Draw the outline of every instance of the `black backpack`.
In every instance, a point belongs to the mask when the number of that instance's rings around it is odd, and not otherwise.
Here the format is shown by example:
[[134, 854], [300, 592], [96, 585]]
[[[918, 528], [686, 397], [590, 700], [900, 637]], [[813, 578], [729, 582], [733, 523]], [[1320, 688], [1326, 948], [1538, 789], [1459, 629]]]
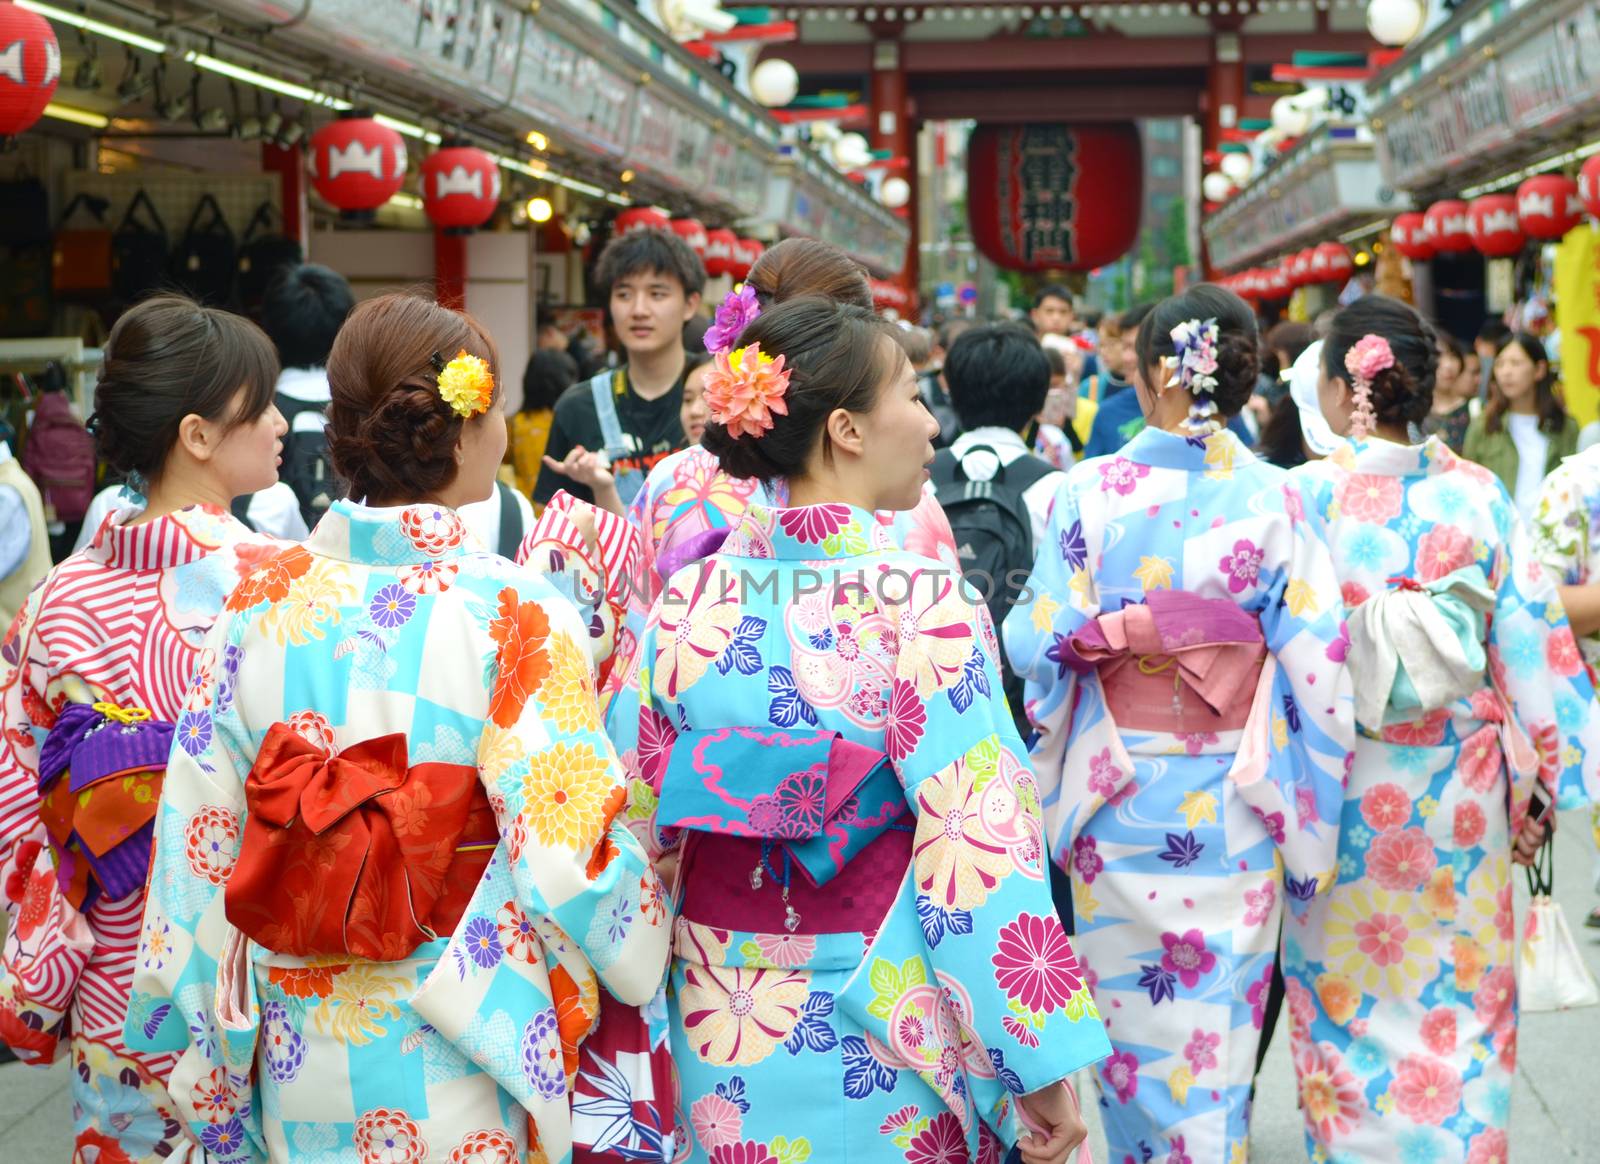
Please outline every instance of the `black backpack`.
[[[1047, 462], [1029, 453], [999, 466], [991, 480], [969, 480], [957, 456], [949, 449], [939, 449], [930, 470], [938, 501], [944, 510], [954, 535], [963, 574], [979, 596], [983, 597], [998, 630], [1032, 570], [1034, 555], [1032, 518], [1022, 495], [1055, 468]], [[1020, 730], [1026, 735], [1026, 719], [1023, 713], [1023, 680], [1014, 675], [1002, 652], [1001, 667], [1004, 691]], [[986, 451], [1001, 459], [991, 446], [975, 445], [965, 455]]]
[[343, 488], [336, 478], [328, 455], [325, 429], [297, 431], [294, 424], [295, 416], [307, 412], [323, 413], [326, 404], [289, 396], [281, 392], [276, 395], [276, 406], [290, 427], [284, 436], [280, 480], [291, 487], [299, 502], [302, 515], [309, 529], [313, 529], [335, 499], [343, 496]]
[[[168, 256], [168, 243], [165, 225], [145, 191], [141, 188], [134, 196], [112, 238], [112, 288], [117, 298], [126, 303], [136, 301], [163, 284]], [[139, 219], [142, 211], [145, 221]]]

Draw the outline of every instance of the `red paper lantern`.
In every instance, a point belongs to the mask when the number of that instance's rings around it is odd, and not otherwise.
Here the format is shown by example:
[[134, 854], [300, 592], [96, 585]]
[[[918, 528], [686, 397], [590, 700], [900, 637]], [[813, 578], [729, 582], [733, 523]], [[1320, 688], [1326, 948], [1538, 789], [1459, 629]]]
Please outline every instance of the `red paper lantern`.
[[1328, 241], [1314, 248], [1311, 267], [1313, 281], [1319, 283], [1339, 282], [1347, 279], [1354, 270], [1353, 260], [1347, 247], [1337, 241]]
[[705, 259], [707, 244], [707, 232], [703, 223], [693, 217], [683, 219], [672, 219], [669, 224], [671, 231], [684, 241], [697, 256]]
[[1547, 174], [1530, 178], [1519, 187], [1516, 197], [1516, 205], [1522, 229], [1528, 237], [1538, 240], [1560, 240], [1581, 221], [1584, 207], [1579, 197], [1579, 187], [1576, 181], [1563, 175]]
[[671, 221], [667, 215], [651, 207], [633, 207], [619, 213], [615, 220], [614, 229], [615, 236], [619, 237], [639, 231], [653, 229], [666, 231], [670, 229]]
[[1580, 170], [1578, 182], [1580, 199], [1590, 216], [1600, 219], [1600, 153], [1587, 159]]
[[1307, 248], [1290, 257], [1289, 263], [1289, 272], [1293, 286], [1297, 288], [1306, 286], [1311, 283], [1311, 269], [1314, 255], [1312, 248]]
[[426, 214], [433, 224], [449, 232], [469, 233], [489, 220], [498, 206], [501, 189], [500, 169], [486, 152], [470, 146], [453, 146], [437, 151], [424, 160], [420, 168], [422, 197]]
[[1471, 216], [1467, 204], [1459, 200], [1446, 200], [1432, 204], [1425, 214], [1425, 227], [1427, 238], [1438, 254], [1464, 253], [1473, 249], [1471, 230]]
[[746, 238], [738, 238], [735, 245], [733, 278], [743, 281], [747, 277], [764, 251], [764, 245], [757, 240]]
[[1390, 227], [1390, 238], [1397, 251], [1404, 257], [1413, 261], [1425, 261], [1433, 257], [1434, 249], [1427, 233], [1424, 215], [1416, 212], [1397, 215]]
[[708, 275], [714, 277], [733, 275], [737, 260], [736, 251], [739, 245], [739, 239], [730, 229], [708, 230], [706, 249], [704, 260]]
[[1293, 289], [1286, 264], [1281, 263], [1267, 271], [1267, 289], [1268, 297], [1274, 300], [1283, 300], [1289, 297]]
[[1517, 199], [1509, 194], [1492, 194], [1475, 199], [1469, 206], [1469, 217], [1473, 244], [1479, 252], [1490, 258], [1505, 258], [1514, 256], [1521, 251], [1526, 241], [1518, 216]]
[[1088, 126], [1045, 124], [978, 126], [968, 141], [968, 216], [976, 249], [1002, 268], [1021, 271], [1092, 270], [1124, 255], [1136, 241], [1143, 199], [1142, 149], [1138, 132], [1131, 123]]
[[318, 130], [310, 141], [309, 164], [314, 188], [323, 199], [350, 217], [368, 216], [400, 190], [407, 171], [407, 153], [401, 134], [377, 122], [368, 113], [352, 111]]
[[0, 2], [0, 142], [23, 133], [35, 124], [56, 91], [61, 69], [60, 49], [51, 25], [44, 17], [8, 2]]

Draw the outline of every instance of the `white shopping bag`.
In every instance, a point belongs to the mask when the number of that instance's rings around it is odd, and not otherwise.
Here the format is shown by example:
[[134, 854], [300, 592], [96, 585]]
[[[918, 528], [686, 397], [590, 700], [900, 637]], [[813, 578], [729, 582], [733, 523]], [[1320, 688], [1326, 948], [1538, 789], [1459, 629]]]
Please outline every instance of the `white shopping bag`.
[[1535, 865], [1528, 872], [1532, 901], [1523, 930], [1518, 979], [1521, 1010], [1530, 1012], [1553, 1011], [1600, 1004], [1600, 991], [1570, 931], [1563, 910], [1550, 896], [1553, 885], [1553, 852], [1547, 840]]

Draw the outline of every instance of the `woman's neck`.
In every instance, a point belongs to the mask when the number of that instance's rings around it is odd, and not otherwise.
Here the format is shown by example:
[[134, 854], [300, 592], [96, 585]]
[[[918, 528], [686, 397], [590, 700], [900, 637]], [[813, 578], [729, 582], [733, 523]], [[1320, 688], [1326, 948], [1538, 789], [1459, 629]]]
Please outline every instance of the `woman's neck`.
[[1508, 412], [1513, 415], [1537, 415], [1536, 399], [1531, 393], [1523, 397], [1508, 401]]
[[788, 482], [789, 488], [788, 505], [795, 507], [822, 504], [847, 504], [862, 510], [874, 511], [878, 508], [874, 498], [867, 497], [864, 490], [853, 488], [834, 475], [825, 480], [812, 477], [791, 477]]
[[233, 498], [224, 496], [225, 490], [207, 476], [200, 474], [186, 474], [172, 469], [151, 483], [145, 493], [147, 504], [142, 512], [126, 524], [135, 525], [154, 520], [190, 506], [203, 504], [226, 510], [230, 508]]

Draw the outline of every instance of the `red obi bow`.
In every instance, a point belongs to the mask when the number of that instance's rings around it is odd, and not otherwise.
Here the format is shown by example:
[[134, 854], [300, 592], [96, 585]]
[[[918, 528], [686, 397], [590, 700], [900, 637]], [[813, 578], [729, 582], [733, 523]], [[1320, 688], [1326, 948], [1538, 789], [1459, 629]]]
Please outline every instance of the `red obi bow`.
[[265, 948], [301, 957], [344, 955], [392, 962], [409, 956], [418, 945], [454, 928], [491, 854], [499, 831], [474, 766], [440, 763], [407, 764], [406, 736], [392, 733], [330, 755], [281, 722], [269, 730], [246, 781], [247, 815], [238, 860], [226, 887], [225, 902], [228, 921]]

